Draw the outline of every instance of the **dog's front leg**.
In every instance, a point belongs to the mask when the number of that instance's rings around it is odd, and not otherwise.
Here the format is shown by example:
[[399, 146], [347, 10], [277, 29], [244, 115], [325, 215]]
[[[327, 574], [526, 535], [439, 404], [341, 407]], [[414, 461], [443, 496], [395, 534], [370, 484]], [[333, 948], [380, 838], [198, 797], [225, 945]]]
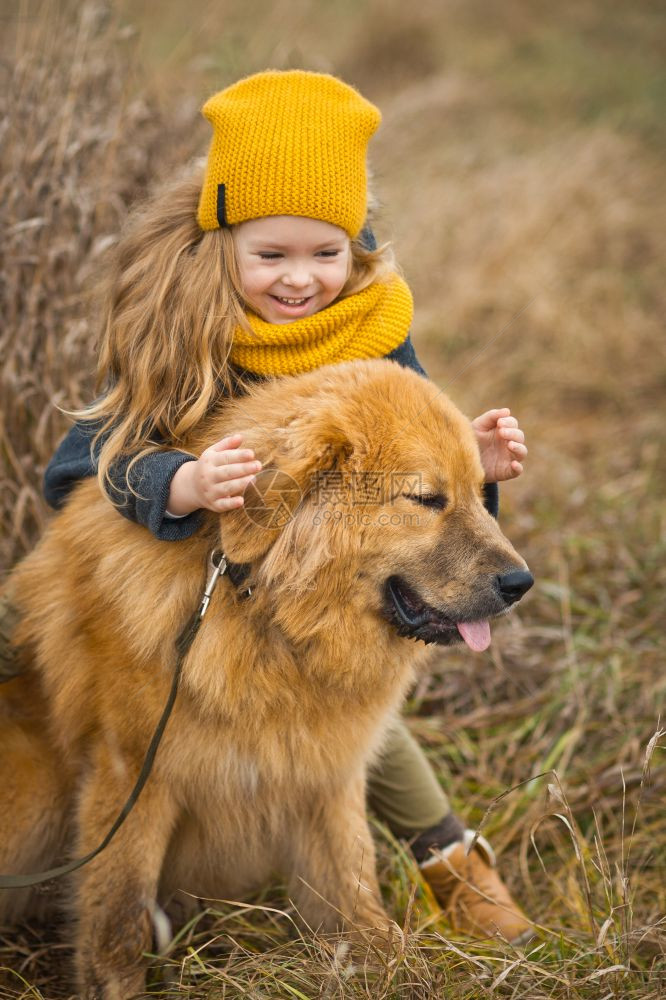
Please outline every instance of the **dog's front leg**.
[[[76, 896], [78, 922], [75, 961], [80, 996], [88, 1000], [125, 1000], [145, 990], [145, 965], [141, 954], [152, 946], [152, 922], [160, 873], [176, 815], [176, 807], [160, 781], [152, 775], [137, 803], [109, 846], [79, 873]], [[136, 762], [125, 770], [121, 752], [98, 747], [94, 764], [83, 786], [78, 812], [78, 850], [83, 854], [98, 844], [111, 826], [136, 777]]]
[[360, 778], [350, 788], [312, 802], [305, 817], [299, 819], [290, 885], [290, 894], [301, 916], [310, 927], [327, 931], [352, 930], [365, 941], [374, 938], [383, 941], [392, 938], [396, 944], [401, 933], [383, 909], [376, 874], [375, 850], [366, 819], [364, 785]]

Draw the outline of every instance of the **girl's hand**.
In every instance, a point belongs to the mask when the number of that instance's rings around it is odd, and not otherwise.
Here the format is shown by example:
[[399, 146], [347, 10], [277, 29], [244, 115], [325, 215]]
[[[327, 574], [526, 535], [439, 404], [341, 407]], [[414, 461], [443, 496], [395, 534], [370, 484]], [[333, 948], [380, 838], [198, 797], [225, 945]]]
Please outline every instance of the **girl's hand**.
[[515, 478], [523, 472], [522, 463], [528, 452], [524, 443], [525, 437], [523, 431], [519, 428], [517, 419], [512, 416], [508, 408], [489, 410], [473, 420], [472, 425], [477, 437], [481, 459], [487, 482], [498, 482]]
[[242, 435], [237, 433], [221, 440], [211, 446], [194, 462], [186, 462], [178, 468], [172, 479], [167, 507], [168, 514], [182, 516], [200, 508], [218, 512], [223, 512], [243, 506], [243, 492], [262, 467], [251, 449], [240, 449]]

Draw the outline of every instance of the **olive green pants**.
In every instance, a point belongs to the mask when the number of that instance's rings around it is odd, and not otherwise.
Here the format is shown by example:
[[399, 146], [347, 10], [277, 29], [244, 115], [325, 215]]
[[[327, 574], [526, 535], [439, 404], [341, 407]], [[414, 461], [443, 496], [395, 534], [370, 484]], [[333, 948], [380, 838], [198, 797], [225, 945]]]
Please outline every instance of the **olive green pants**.
[[408, 837], [433, 827], [450, 813], [450, 805], [427, 758], [402, 719], [398, 719], [391, 729], [380, 759], [369, 771], [367, 793], [368, 804], [381, 820], [386, 823], [395, 835]]
[[[381, 757], [368, 776], [368, 803], [381, 820], [386, 823], [395, 835], [409, 837], [435, 826], [450, 812], [450, 806], [424, 753], [409, 732], [405, 723], [400, 719], [392, 726]], [[10, 598], [10, 593], [5, 589], [0, 595], [0, 683], [11, 679], [21, 671], [9, 642], [18, 617]]]

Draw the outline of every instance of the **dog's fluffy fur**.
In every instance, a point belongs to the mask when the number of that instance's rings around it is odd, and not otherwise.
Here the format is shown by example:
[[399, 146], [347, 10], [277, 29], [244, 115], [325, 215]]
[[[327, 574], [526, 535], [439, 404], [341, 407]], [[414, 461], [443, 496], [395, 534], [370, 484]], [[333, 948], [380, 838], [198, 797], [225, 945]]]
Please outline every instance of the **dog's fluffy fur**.
[[[391, 363], [380, 361], [341, 365], [264, 385], [219, 412], [189, 445], [194, 454], [236, 428], [267, 466], [277, 470], [271, 490], [254, 497], [252, 518], [243, 510], [205, 517], [203, 528], [187, 541], [165, 544], [118, 514], [90, 480], [80, 485], [32, 554], [14, 571], [12, 583], [23, 617], [18, 638], [26, 663], [25, 674], [0, 688], [0, 872], [39, 870], [93, 849], [104, 836], [133, 784], [167, 695], [176, 656], [173, 642], [200, 600], [209, 552], [220, 545], [231, 561], [251, 564], [249, 600], [223, 577], [185, 664], [180, 693], [149, 781], [138, 803], [110, 846], [74, 878], [77, 974], [84, 996], [126, 997], [143, 988], [142, 950], [150, 947], [152, 911], [179, 890], [207, 897], [240, 898], [278, 872], [288, 880], [289, 893], [308, 925], [330, 930], [345, 926], [386, 930], [390, 922], [381, 904], [364, 801], [365, 770], [402, 698], [424, 646], [399, 632], [409, 631], [387, 589], [388, 579], [399, 580], [408, 609], [418, 602], [434, 616], [434, 642], [459, 639], [454, 623], [487, 618], [506, 610], [495, 585], [497, 574], [525, 567], [481, 502], [482, 471], [471, 425], [431, 383]], [[376, 503], [348, 505], [314, 487], [320, 470], [358, 476], [379, 474], [399, 492]], [[29, 891], [0, 892], [0, 906], [6, 920], [32, 905]], [[281, 525], [270, 521], [281, 488], [293, 515]], [[291, 479], [303, 495], [291, 503]], [[399, 473], [415, 473], [408, 490]]]

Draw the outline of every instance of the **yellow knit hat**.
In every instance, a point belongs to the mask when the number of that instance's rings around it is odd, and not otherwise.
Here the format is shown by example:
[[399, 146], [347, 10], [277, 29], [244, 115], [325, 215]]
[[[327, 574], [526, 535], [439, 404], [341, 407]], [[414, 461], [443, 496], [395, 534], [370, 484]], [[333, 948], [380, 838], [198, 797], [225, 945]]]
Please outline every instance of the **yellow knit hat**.
[[367, 143], [382, 119], [379, 110], [351, 87], [331, 75], [296, 70], [290, 71], [267, 71], [243, 79], [208, 99], [202, 110], [214, 129], [198, 211], [198, 224], [205, 230], [257, 218], [278, 215], [306, 216], [335, 224], [354, 238], [362, 228], [366, 213], [367, 185], [365, 164]]

